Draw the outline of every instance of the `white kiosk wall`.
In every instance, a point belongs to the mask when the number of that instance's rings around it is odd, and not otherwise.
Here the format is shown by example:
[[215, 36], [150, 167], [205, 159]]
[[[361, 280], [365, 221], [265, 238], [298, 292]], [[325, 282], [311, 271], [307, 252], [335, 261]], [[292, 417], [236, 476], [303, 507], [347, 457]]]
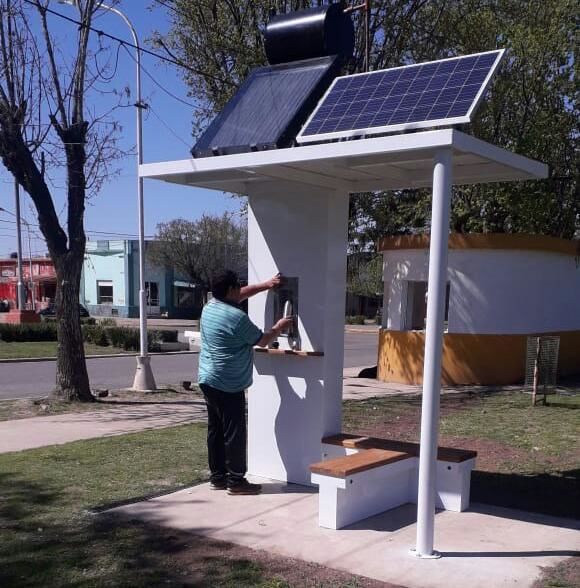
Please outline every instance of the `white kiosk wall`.
[[[269, 183], [250, 189], [248, 196], [249, 207], [248, 230], [249, 283], [262, 282], [278, 272], [299, 279], [299, 305], [298, 328], [302, 351], [321, 351], [323, 356], [284, 355], [269, 353], [255, 353], [254, 384], [249, 390], [248, 411], [248, 468], [250, 474], [272, 479], [310, 485], [309, 465], [320, 460], [322, 436], [341, 432], [341, 415], [348, 208], [348, 193], [296, 184], [276, 182], [275, 186]], [[249, 316], [254, 323], [265, 329], [271, 327], [273, 318], [271, 292], [259, 294], [249, 300]]]

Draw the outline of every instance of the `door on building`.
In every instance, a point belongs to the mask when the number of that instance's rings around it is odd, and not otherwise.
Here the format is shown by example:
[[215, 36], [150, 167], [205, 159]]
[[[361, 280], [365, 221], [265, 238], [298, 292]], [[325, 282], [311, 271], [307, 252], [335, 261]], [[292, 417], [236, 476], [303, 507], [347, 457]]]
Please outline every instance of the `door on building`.
[[160, 315], [160, 308], [159, 291], [158, 282], [145, 282], [146, 299], [147, 309], [147, 316], [156, 316]]

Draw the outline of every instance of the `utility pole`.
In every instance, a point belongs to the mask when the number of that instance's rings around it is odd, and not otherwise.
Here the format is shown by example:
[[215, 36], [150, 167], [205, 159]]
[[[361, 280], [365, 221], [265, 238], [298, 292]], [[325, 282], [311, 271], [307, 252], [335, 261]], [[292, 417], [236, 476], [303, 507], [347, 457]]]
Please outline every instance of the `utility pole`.
[[[20, 200], [19, 183], [15, 178], [14, 183], [15, 209], [16, 217], [17, 241], [17, 274], [18, 278], [17, 287], [17, 306], [20, 311], [25, 310], [25, 296], [23, 279], [22, 256], [21, 218], [20, 209]], [[32, 266], [30, 270], [32, 272]]]
[[365, 6], [364, 10], [365, 16], [365, 71], [368, 72], [370, 71], [370, 52], [371, 48], [370, 29], [370, 16], [371, 0], [365, 0]]
[[357, 11], [362, 11], [364, 14], [364, 29], [365, 39], [363, 68], [365, 72], [370, 72], [370, 56], [371, 48], [370, 27], [371, 5], [371, 0], [365, 0], [359, 5], [354, 4], [348, 7], [344, 10], [345, 13], [349, 13]]
[[31, 299], [31, 309], [36, 312], [35, 289], [33, 275], [33, 264], [31, 244], [30, 233], [30, 226], [28, 222], [24, 221], [26, 225], [27, 229], [27, 233], [29, 256], [29, 276]]

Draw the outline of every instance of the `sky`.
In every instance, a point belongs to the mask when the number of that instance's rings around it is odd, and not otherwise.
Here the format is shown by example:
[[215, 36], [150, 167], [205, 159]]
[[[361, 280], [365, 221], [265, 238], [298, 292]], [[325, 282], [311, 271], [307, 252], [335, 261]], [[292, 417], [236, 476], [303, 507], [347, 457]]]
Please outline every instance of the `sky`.
[[[177, 67], [142, 54], [142, 97], [152, 108], [143, 115], [143, 159], [145, 163], [189, 158], [193, 141], [191, 131], [194, 109]], [[130, 154], [119, 162], [119, 176], [104, 185], [100, 193], [88, 202], [85, 218], [88, 239], [138, 238], [136, 154]], [[220, 214], [225, 211], [237, 212], [240, 208], [241, 199], [218, 192], [173, 185], [153, 180], [144, 180], [145, 234], [153, 237], [157, 224], [176, 218], [197, 219], [203, 214]], [[165, 32], [170, 26], [164, 10], [160, 8], [149, 10], [150, 0], [123, 0], [117, 5], [132, 22], [143, 46], [154, 30]], [[36, 225], [37, 221], [30, 197], [21, 189], [21, 205], [22, 217], [29, 222], [32, 255], [46, 254], [47, 249]], [[118, 109], [112, 116], [121, 123], [123, 130], [119, 145], [128, 151], [134, 149], [136, 142], [136, 115], [134, 107]], [[128, 86], [135, 92], [136, 64], [125, 50], [120, 50], [117, 70], [111, 85], [119, 89]], [[16, 250], [15, 216], [0, 211], [0, 258]], [[53, 16], [51, 22], [58, 37], [60, 49], [65, 56], [73, 56], [75, 51], [76, 26]], [[129, 29], [116, 14], [102, 12], [94, 26], [122, 39], [131, 41]], [[0, 207], [14, 213], [14, 191], [12, 176], [0, 163]], [[54, 195], [59, 213], [64, 208], [64, 178], [56, 172]], [[73, 7], [53, 1], [50, 6], [56, 11], [74, 18], [79, 16]], [[89, 107], [98, 110], [102, 107], [103, 95], [88, 96]], [[29, 256], [27, 232], [23, 226], [23, 258]], [[116, 54], [117, 42], [106, 41]], [[91, 44], [96, 47], [98, 40], [95, 34]], [[163, 91], [159, 86], [168, 90], [175, 98]], [[148, 74], [158, 82], [157, 86]]]

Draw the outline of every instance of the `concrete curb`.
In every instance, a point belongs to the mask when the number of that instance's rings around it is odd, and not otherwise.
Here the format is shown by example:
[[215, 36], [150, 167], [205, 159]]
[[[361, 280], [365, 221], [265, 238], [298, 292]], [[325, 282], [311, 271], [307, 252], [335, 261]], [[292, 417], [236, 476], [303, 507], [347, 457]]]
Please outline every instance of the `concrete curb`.
[[379, 328], [361, 328], [357, 329], [353, 328], [345, 328], [345, 333], [357, 334], [374, 335], [378, 335], [380, 330]]
[[[0, 364], [7, 363], [43, 362], [52, 361], [56, 361], [56, 357], [40, 357], [38, 358], [14, 358], [0, 359]], [[140, 354], [136, 353], [120, 353], [118, 354], [88, 355], [87, 354], [86, 359], [102, 359], [107, 358], [136, 357]], [[188, 351], [184, 350], [182, 351], [160, 352], [153, 352], [147, 354], [150, 356], [157, 356], [180, 355], [198, 354], [200, 351]]]

